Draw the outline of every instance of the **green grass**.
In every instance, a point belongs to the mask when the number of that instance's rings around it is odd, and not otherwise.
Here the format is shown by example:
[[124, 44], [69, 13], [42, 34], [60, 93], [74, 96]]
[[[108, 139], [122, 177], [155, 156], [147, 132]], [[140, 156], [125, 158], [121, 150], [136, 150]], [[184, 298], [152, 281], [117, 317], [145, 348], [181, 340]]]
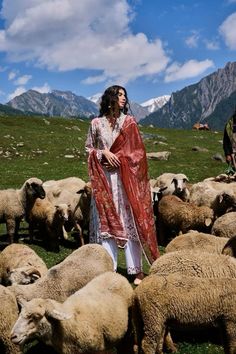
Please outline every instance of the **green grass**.
[[[0, 189], [9, 188], [19, 188], [27, 178], [35, 176], [44, 180], [64, 178], [70, 176], [75, 176], [88, 180], [87, 161], [84, 146], [89, 124], [89, 122], [74, 119], [31, 117], [0, 117]], [[169, 161], [160, 161], [148, 160], [150, 178], [155, 178], [165, 172], [186, 173], [191, 184], [208, 177], [217, 175], [224, 172], [227, 164], [212, 159], [216, 153], [223, 155], [222, 144], [222, 132], [173, 130], [145, 127], [140, 128], [143, 135], [146, 148], [148, 152], [171, 151]], [[203, 342], [181, 340], [179, 344], [179, 354], [223, 353], [223, 349], [219, 346], [207, 341]], [[62, 247], [59, 254], [47, 252], [39, 245], [32, 245], [33, 249], [41, 256], [49, 267], [59, 262], [72, 252], [75, 245], [72, 239], [69, 247]], [[25, 353], [29, 354], [46, 353], [54, 353], [51, 349], [41, 349], [41, 345], [35, 343], [27, 347]], [[126, 274], [124, 255], [122, 250], [119, 255], [119, 270], [122, 274]], [[196, 152], [191, 149], [196, 146], [207, 149], [205, 152]], [[147, 274], [149, 268], [144, 258], [144, 270]], [[0, 226], [0, 234], [5, 234], [5, 225]], [[64, 155], [73, 155], [74, 157], [68, 158]], [[21, 231], [23, 236], [28, 231]], [[165, 251], [162, 247], [161, 252]]]

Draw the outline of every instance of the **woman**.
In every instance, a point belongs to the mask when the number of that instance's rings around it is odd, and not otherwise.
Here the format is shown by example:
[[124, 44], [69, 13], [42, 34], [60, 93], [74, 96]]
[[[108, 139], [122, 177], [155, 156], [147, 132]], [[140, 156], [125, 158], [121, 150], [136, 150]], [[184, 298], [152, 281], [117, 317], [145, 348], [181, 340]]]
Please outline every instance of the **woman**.
[[127, 114], [129, 104], [125, 88], [115, 85], [105, 90], [101, 100], [99, 117], [92, 120], [86, 143], [86, 150], [89, 154], [88, 167], [93, 190], [90, 224], [90, 242], [100, 242], [107, 250], [113, 259], [115, 271], [117, 267], [118, 246], [123, 247], [125, 252], [127, 272], [136, 276], [134, 282], [137, 286], [143, 278], [142, 261], [142, 250], [150, 265], [158, 256], [158, 250], [149, 182], [148, 183], [146, 152], [134, 117]]
[[225, 155], [226, 162], [228, 163], [229, 167], [229, 172], [235, 173], [236, 169], [236, 156], [235, 158], [236, 152], [236, 109], [233, 114], [229, 119], [226, 124], [224, 130], [223, 143], [223, 147]]

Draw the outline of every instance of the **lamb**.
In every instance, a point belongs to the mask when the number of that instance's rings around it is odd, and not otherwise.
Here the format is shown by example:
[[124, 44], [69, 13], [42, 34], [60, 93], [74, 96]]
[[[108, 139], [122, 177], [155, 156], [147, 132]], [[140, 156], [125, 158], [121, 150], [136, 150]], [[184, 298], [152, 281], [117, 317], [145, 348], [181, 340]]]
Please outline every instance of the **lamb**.
[[10, 292], [9, 288], [3, 287], [5, 286], [0, 285], [0, 300], [1, 304], [0, 319], [0, 352], [6, 354], [20, 354], [21, 352], [20, 347], [12, 342], [10, 337], [10, 333], [12, 328], [18, 317], [18, 306], [14, 295]]
[[[84, 245], [84, 231], [87, 227], [88, 230], [89, 218], [89, 214], [91, 198], [91, 182], [85, 182], [78, 178], [72, 177], [64, 180], [55, 181], [56, 183], [56, 188], [54, 184], [51, 185], [49, 182], [45, 183], [46, 187], [47, 195], [48, 199], [54, 204], [65, 203], [69, 205], [69, 218], [65, 225], [64, 238], [67, 239], [68, 237], [67, 232], [69, 232], [73, 229], [79, 233], [80, 245]], [[72, 184], [70, 187], [69, 182], [70, 180]]]
[[30, 300], [36, 297], [46, 298], [50, 298], [61, 302], [66, 300], [66, 298], [81, 288], [97, 275], [107, 271], [113, 271], [114, 268], [112, 259], [103, 246], [96, 244], [89, 244], [81, 247], [74, 251], [61, 262], [49, 269], [46, 275], [38, 279], [35, 283], [26, 285], [13, 285], [8, 287], [17, 298], [20, 297], [26, 300]]
[[1, 252], [0, 257], [0, 282], [5, 286], [9, 285], [18, 284], [27, 284], [32, 283], [38, 279], [46, 274], [48, 269], [44, 261], [39, 257], [35, 251], [26, 245], [13, 243], [14, 244], [9, 245]]
[[[65, 222], [65, 230], [69, 232], [73, 230], [78, 231], [80, 240], [80, 245], [84, 245], [85, 242], [84, 237], [84, 230], [88, 228], [89, 223], [90, 207], [92, 190], [90, 181], [84, 184], [83, 188], [79, 189], [76, 193], [65, 190], [64, 189], [54, 201], [67, 203], [70, 207], [69, 208], [69, 216], [68, 221]], [[67, 236], [64, 232], [64, 237], [67, 238]]]
[[187, 185], [188, 178], [185, 174], [179, 173], [180, 174], [168, 173], [164, 173], [156, 179], [156, 183], [152, 186], [155, 187], [160, 187], [161, 189], [165, 188], [165, 191], [163, 191], [163, 195], [175, 195], [185, 201], [188, 201], [189, 197], [189, 191]]
[[12, 243], [17, 239], [20, 223], [23, 218], [29, 211], [32, 207], [37, 197], [41, 199], [45, 198], [45, 192], [42, 186], [43, 182], [38, 178], [32, 177], [24, 182], [24, 183], [20, 189], [10, 189], [0, 190], [0, 201], [1, 199], [0, 208], [0, 223], [6, 223], [7, 233], [10, 243]]
[[22, 301], [22, 310], [11, 332], [11, 338], [14, 343], [23, 345], [27, 341], [37, 338], [52, 345], [58, 353], [68, 354], [81, 353], [93, 353], [110, 349], [118, 344], [117, 354], [132, 353], [120, 343], [125, 336], [128, 328], [128, 311], [131, 306], [133, 291], [131, 286], [126, 278], [119, 274], [112, 272], [106, 272], [96, 277], [81, 289], [69, 297], [62, 303], [49, 299], [44, 299], [36, 298], [28, 302]]
[[[173, 328], [189, 328], [196, 329], [196, 327], [213, 325], [218, 327], [222, 330], [223, 336], [223, 344], [225, 353], [232, 354], [236, 353], [236, 310], [234, 305], [236, 300], [236, 279], [206, 279], [194, 277], [189, 277], [182, 275], [172, 274], [167, 276], [160, 276], [154, 275], [146, 277], [138, 287], [134, 291], [134, 313], [137, 335], [138, 345], [144, 354], [163, 354], [163, 342], [169, 337], [165, 338], [168, 327]], [[143, 322], [143, 336], [140, 335], [140, 318]]]
[[216, 219], [212, 227], [211, 233], [214, 235], [221, 237], [225, 237], [230, 238], [234, 236], [235, 235], [236, 221], [236, 212], [229, 212]]
[[184, 233], [192, 229], [200, 231], [207, 231], [213, 222], [214, 214], [212, 209], [206, 206], [199, 207], [191, 203], [185, 202], [181, 200], [181, 199], [174, 195], [166, 195], [168, 196], [163, 196], [158, 205], [158, 217], [157, 219], [159, 235], [159, 244], [165, 246], [171, 236], [171, 232], [178, 234], [180, 231]]
[[[217, 237], [210, 234], [203, 233], [195, 231], [189, 231], [188, 233], [180, 235], [171, 240], [165, 248], [165, 252], [167, 253], [180, 250], [197, 250], [201, 251], [202, 250], [205, 252], [221, 254], [229, 238], [221, 237]], [[236, 251], [232, 250], [232, 253], [236, 253]], [[227, 251], [229, 255], [229, 246]]]
[[43, 235], [45, 245], [48, 250], [56, 252], [59, 252], [59, 239], [63, 237], [63, 226], [69, 217], [69, 205], [61, 203], [57, 205], [53, 205], [46, 197], [44, 200], [37, 199], [35, 203], [28, 216], [27, 220], [29, 224], [29, 229], [30, 239], [32, 243], [33, 237], [33, 230], [37, 227], [39, 230], [42, 237]]

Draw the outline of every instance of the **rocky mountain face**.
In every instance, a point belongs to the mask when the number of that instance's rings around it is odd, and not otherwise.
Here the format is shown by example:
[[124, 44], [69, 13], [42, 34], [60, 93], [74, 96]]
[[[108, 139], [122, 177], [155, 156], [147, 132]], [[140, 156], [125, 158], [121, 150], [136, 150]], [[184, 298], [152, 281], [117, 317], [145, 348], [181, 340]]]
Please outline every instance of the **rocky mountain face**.
[[73, 93], [69, 91], [64, 92], [64, 91], [55, 90], [50, 93], [40, 93], [34, 90], [30, 90], [18, 96], [17, 96], [7, 103], [7, 105], [13, 108], [34, 113], [43, 114], [50, 116], [75, 117], [88, 117], [94, 116], [98, 114], [98, 109], [97, 105], [93, 102], [81, 96], [78, 96]]
[[161, 108], [139, 122], [142, 124], [152, 124], [156, 126], [168, 128], [181, 128], [188, 129], [192, 128], [193, 124], [197, 122], [209, 124], [210, 128], [219, 129], [223, 129], [225, 123], [236, 107], [236, 62], [228, 63], [223, 69], [220, 69], [204, 78], [197, 83], [187, 87], [179, 91], [172, 93], [169, 101]]

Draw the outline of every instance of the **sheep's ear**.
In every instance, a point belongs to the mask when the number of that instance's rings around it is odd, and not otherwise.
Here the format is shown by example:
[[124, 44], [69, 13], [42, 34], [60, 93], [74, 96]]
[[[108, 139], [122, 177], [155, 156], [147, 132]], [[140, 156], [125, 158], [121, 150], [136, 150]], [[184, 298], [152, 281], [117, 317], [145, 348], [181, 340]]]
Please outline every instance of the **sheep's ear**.
[[73, 315], [62, 311], [59, 311], [55, 309], [52, 310], [47, 310], [46, 313], [47, 316], [58, 320], [61, 321], [70, 319], [72, 316]]
[[17, 303], [21, 308], [25, 306], [27, 302], [22, 296], [23, 295], [17, 295], [16, 297]]
[[222, 203], [223, 199], [224, 192], [223, 194], [222, 192], [219, 196], [219, 203]]
[[35, 268], [32, 267], [24, 271], [22, 271], [22, 275], [23, 274], [26, 276], [30, 277], [31, 281], [32, 282], [33, 282], [40, 278], [41, 276], [40, 272]]
[[210, 218], [206, 218], [205, 220], [205, 224], [207, 227], [211, 225], [212, 221], [212, 219]]
[[81, 194], [85, 192], [85, 189], [84, 188], [79, 190], [75, 193], [77, 194]]

